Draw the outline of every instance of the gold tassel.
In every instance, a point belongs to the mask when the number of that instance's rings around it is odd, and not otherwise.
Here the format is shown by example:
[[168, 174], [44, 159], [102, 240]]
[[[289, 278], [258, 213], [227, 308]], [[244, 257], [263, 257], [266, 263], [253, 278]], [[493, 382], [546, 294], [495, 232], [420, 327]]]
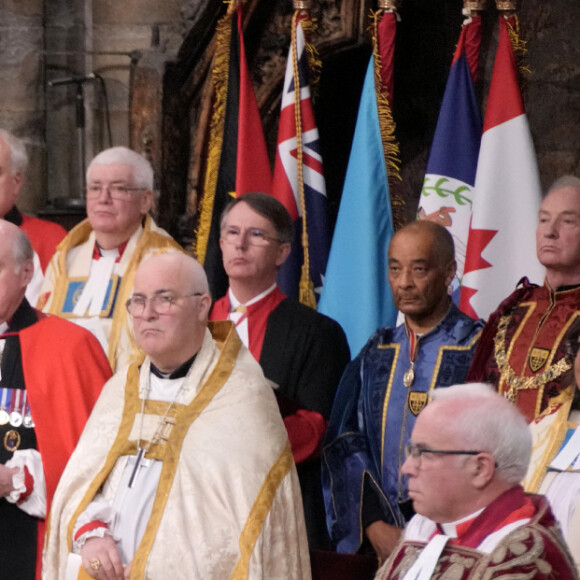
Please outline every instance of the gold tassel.
[[305, 47], [307, 58], [309, 73], [309, 83], [312, 96], [312, 99], [315, 100], [315, 94], [319, 85], [322, 63], [317, 49], [310, 39], [317, 29], [317, 23], [316, 19], [312, 19], [309, 12], [303, 12], [300, 22], [302, 26], [305, 38]]
[[220, 20], [216, 28], [216, 45], [213, 62], [212, 75], [214, 87], [214, 98], [212, 114], [209, 126], [209, 141], [204, 182], [203, 193], [200, 204], [200, 215], [195, 237], [194, 253], [200, 263], [204, 265], [210, 231], [223, 142], [223, 137], [229, 70], [229, 61], [232, 26], [237, 3], [231, 2], [226, 13]]
[[512, 17], [508, 18], [506, 24], [511, 46], [516, 60], [517, 67], [520, 73], [531, 74], [530, 66], [524, 65], [524, 58], [527, 53], [527, 42], [521, 38], [520, 33], [519, 19], [516, 13]]
[[402, 181], [400, 170], [401, 163], [399, 145], [395, 135], [396, 127], [392, 113], [388, 92], [382, 81], [380, 73], [382, 65], [378, 44], [378, 25], [383, 14], [382, 10], [375, 12], [371, 10], [370, 14], [373, 51], [375, 66], [375, 85], [379, 122], [387, 171], [394, 228], [396, 230], [403, 226], [406, 222], [404, 214], [405, 202], [397, 183]]
[[302, 127], [300, 96], [300, 81], [298, 67], [298, 60], [296, 40], [296, 27], [298, 23], [299, 12], [295, 10], [292, 19], [291, 55], [292, 61], [294, 82], [295, 100], [295, 117], [297, 156], [297, 177], [299, 192], [299, 200], [302, 218], [302, 236], [303, 256], [304, 260], [301, 271], [301, 277], [299, 285], [299, 302], [316, 309], [316, 302], [313, 289], [313, 284], [310, 278], [309, 267], [309, 244], [307, 232], [307, 219], [305, 203], [305, 196], [303, 178], [303, 160]]

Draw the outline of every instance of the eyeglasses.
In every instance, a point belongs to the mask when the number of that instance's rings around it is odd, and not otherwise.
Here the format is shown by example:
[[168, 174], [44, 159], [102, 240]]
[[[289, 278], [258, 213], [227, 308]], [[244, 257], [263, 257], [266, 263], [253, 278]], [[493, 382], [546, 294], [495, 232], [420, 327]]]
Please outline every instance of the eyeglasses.
[[257, 228], [251, 228], [242, 232], [239, 228], [230, 226], [222, 229], [221, 233], [221, 237], [227, 244], [236, 244], [240, 240], [254, 246], [266, 246], [273, 242], [283, 243], [282, 241], [275, 237], [269, 235]]
[[421, 459], [422, 455], [426, 453], [434, 454], [438, 454], [445, 455], [443, 454], [454, 455], [470, 455], [474, 456], [482, 453], [482, 451], [462, 450], [441, 450], [425, 448], [414, 444], [409, 444], [405, 446], [405, 454], [407, 458], [410, 457], [417, 461], [418, 465], [422, 464], [421, 463]]
[[126, 308], [129, 314], [134, 317], [141, 317], [145, 310], [147, 303], [149, 302], [153, 310], [158, 314], [165, 314], [169, 313], [176, 302], [181, 299], [196, 296], [202, 296], [201, 291], [187, 295], [181, 296], [175, 296], [167, 294], [157, 294], [150, 298], [138, 295], [131, 298], [125, 303]]
[[108, 192], [112, 199], [121, 200], [127, 200], [131, 198], [133, 192], [146, 190], [146, 188], [134, 187], [128, 187], [127, 185], [114, 183], [109, 185], [97, 184], [91, 184], [87, 186], [86, 195], [87, 199], [98, 199], [101, 195], [103, 191]]

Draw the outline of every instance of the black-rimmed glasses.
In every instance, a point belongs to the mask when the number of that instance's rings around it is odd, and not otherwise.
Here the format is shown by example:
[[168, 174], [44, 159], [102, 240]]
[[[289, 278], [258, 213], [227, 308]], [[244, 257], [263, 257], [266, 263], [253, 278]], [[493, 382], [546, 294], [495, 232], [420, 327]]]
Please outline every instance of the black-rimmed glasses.
[[483, 451], [467, 450], [444, 450], [425, 448], [412, 443], [405, 446], [405, 454], [407, 458], [412, 457], [420, 466], [421, 460], [421, 456], [426, 453], [430, 454], [451, 455], [473, 455], [471, 456], [479, 455]]

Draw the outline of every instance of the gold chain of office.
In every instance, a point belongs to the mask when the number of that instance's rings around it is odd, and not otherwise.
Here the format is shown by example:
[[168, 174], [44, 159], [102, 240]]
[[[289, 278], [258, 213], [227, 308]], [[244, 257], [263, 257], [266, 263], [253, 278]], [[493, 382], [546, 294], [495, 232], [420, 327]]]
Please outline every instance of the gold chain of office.
[[556, 364], [551, 365], [548, 369], [541, 373], [530, 377], [521, 377], [516, 374], [509, 364], [506, 352], [505, 339], [508, 326], [511, 320], [511, 315], [501, 317], [499, 322], [497, 332], [494, 339], [495, 351], [495, 357], [501, 377], [509, 386], [509, 390], [505, 393], [505, 397], [514, 404], [517, 399], [519, 391], [526, 390], [537, 389], [549, 382], [557, 378], [572, 367], [565, 357], [560, 359]]

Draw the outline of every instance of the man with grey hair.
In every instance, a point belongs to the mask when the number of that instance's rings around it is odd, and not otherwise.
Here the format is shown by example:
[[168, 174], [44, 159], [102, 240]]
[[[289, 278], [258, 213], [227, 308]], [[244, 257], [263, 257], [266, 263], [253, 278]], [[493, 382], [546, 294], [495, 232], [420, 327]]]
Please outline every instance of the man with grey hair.
[[255, 192], [241, 195], [229, 203], [221, 217], [220, 245], [224, 268], [228, 276], [229, 288], [226, 294], [215, 303], [210, 314], [210, 320], [232, 320], [239, 336], [261, 366], [267, 379], [273, 384], [288, 433], [301, 485], [310, 548], [328, 549], [329, 541], [324, 519], [324, 506], [320, 481], [320, 446], [338, 383], [350, 356], [345, 334], [338, 323], [282, 293], [276, 283], [278, 269], [288, 257], [292, 238], [292, 221], [284, 205], [270, 195]]
[[550, 399], [559, 395], [570, 379], [572, 363], [566, 356], [566, 335], [571, 324], [580, 314], [580, 178], [568, 175], [559, 179], [551, 186], [540, 207], [536, 232], [536, 248], [538, 260], [546, 269], [544, 284], [538, 287], [524, 278], [520, 287], [506, 299], [490, 317], [483, 331], [467, 380], [491, 383], [517, 405], [530, 422], [546, 408]]
[[486, 385], [480, 383], [455, 386], [434, 391], [431, 401], [419, 415], [413, 430], [402, 472], [408, 479], [409, 494], [413, 501], [416, 514], [406, 527], [402, 541], [376, 575], [377, 580], [413, 579], [451, 576], [457, 580], [467, 579], [520, 578], [549, 579], [553, 578], [572, 579], [577, 577], [572, 558], [562, 539], [547, 500], [542, 496], [525, 495], [519, 483], [526, 473], [531, 453], [531, 435], [524, 417], [513, 405]]
[[[206, 323], [211, 303], [204, 269], [192, 258], [180, 253], [167, 253], [144, 260], [136, 272], [133, 294], [126, 305], [132, 318], [136, 341], [148, 356], [117, 373], [106, 385], [59, 485], [53, 504], [43, 570], [43, 580], [65, 580], [88, 576], [100, 580], [121, 580], [125, 578], [215, 580], [242, 578], [250, 580], [310, 580], [310, 568], [299, 484], [288, 440], [274, 396], [257, 362], [242, 344], [231, 321]], [[79, 576], [80, 564], [86, 573]]]
[[66, 230], [58, 224], [21, 213], [17, 207], [16, 202], [24, 181], [24, 177], [28, 163], [28, 156], [24, 142], [4, 129], [0, 129], [0, 218], [15, 224], [27, 234], [34, 249], [34, 268], [33, 277], [26, 290], [26, 296], [30, 303], [35, 305], [39, 295], [43, 277], [51, 257], [54, 253], [58, 244], [66, 235]]
[[144, 157], [124, 147], [115, 147], [104, 151], [94, 157], [87, 170], [87, 218], [70, 231], [51, 261], [44, 280], [38, 305], [44, 312], [60, 315], [87, 328], [98, 338], [106, 351], [113, 371], [128, 362], [135, 351], [128, 329], [124, 304], [130, 295], [136, 268], [148, 253], [180, 250], [178, 244], [163, 230], [156, 225], [148, 214], [153, 205], [153, 169]]
[[45, 518], [58, 481], [103, 385], [112, 374], [105, 355], [96, 339], [87, 331], [56, 316], [47, 316], [32, 308], [25, 297], [25, 289], [32, 276], [33, 264], [33, 250], [25, 233], [13, 224], [0, 219], [0, 522], [0, 558], [2, 562], [2, 577], [29, 580], [40, 577], [41, 552], [44, 540]]

